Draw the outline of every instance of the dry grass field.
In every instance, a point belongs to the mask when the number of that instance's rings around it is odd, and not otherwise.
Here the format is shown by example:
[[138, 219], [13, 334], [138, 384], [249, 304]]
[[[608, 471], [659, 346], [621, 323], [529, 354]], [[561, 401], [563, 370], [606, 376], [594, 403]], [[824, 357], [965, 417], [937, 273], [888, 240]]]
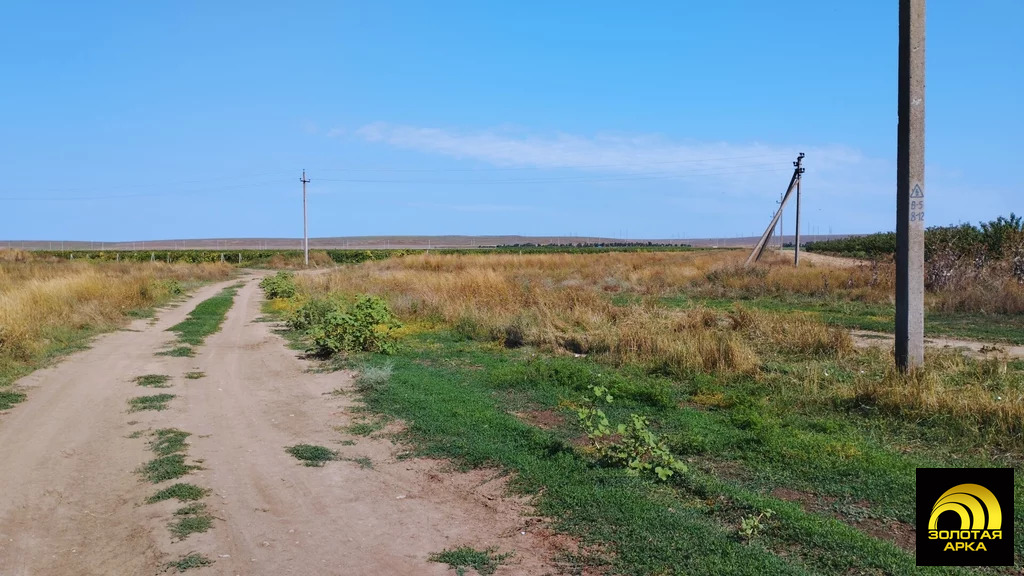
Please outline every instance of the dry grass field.
[[[669, 252], [665, 253], [552, 254], [548, 255], [420, 255], [374, 262], [324, 275], [301, 277], [299, 282], [310, 297], [366, 293], [385, 296], [400, 318], [444, 324], [472, 339], [497, 342], [509, 347], [531, 344], [549, 352], [591, 355], [616, 366], [638, 365], [679, 379], [695, 372], [763, 375], [765, 365], [781, 359], [838, 362], [859, 375], [850, 382], [833, 382], [826, 390], [814, 376], [786, 384], [787, 392], [811, 393], [821, 402], [869, 398], [880, 407], [917, 414], [938, 413], [961, 416], [978, 425], [992, 426], [1019, 437], [1024, 416], [1024, 397], [1005, 360], [974, 361], [954, 353], [929, 353], [927, 368], [907, 378], [888, 370], [888, 359], [876, 350], [855, 351], [846, 327], [829, 325], [798, 306], [777, 309], [747, 305], [746, 300], [803, 297], [822, 302], [888, 305], [893, 291], [892, 265], [871, 264], [855, 267], [805, 266], [795, 269], [780, 256], [749, 269], [741, 266], [746, 254], [735, 252]], [[929, 294], [930, 305], [944, 307], [948, 298], [966, 299], [963, 292], [956, 295]], [[707, 305], [730, 300], [733, 306]]]

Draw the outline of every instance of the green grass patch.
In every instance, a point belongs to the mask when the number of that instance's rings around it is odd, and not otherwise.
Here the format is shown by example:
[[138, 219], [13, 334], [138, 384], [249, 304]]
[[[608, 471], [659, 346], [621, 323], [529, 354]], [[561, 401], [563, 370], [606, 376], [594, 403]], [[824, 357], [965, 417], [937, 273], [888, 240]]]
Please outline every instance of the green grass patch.
[[323, 466], [327, 461], [337, 460], [337, 453], [325, 447], [316, 445], [301, 444], [285, 448], [287, 452], [304, 463], [304, 465], [314, 467]]
[[177, 429], [159, 429], [153, 432], [154, 439], [150, 443], [150, 449], [159, 456], [165, 456], [176, 453], [184, 452], [187, 448], [187, 444], [185, 441], [191, 434]]
[[178, 334], [178, 338], [181, 343], [199, 347], [204, 341], [206, 337], [218, 331], [228, 311], [231, 307], [238, 288], [237, 285], [226, 288], [216, 295], [199, 303], [193, 311], [189, 313], [184, 321], [167, 329]]
[[165, 388], [170, 387], [166, 383], [170, 380], [170, 376], [167, 375], [151, 374], [139, 376], [133, 380], [137, 385], [146, 387]]
[[184, 377], [191, 380], [200, 379], [205, 377], [205, 373], [201, 371], [191, 371], [185, 373]]
[[1018, 345], [1024, 345], [1024, 315], [993, 315], [954, 313], [926, 312], [926, 336], [944, 336], [990, 342], [1003, 342]]
[[152, 483], [157, 484], [162, 482], [179, 478], [189, 474], [191, 471], [200, 469], [201, 466], [186, 464], [184, 455], [180, 454], [174, 454], [166, 456], [162, 456], [148, 462], [136, 470], [146, 480]]
[[27, 398], [27, 395], [23, 393], [14, 391], [0, 391], [0, 410], [11, 408], [15, 404], [22, 402]]
[[204, 514], [206, 513], [206, 504], [198, 502], [196, 502], [178, 509], [174, 513], [175, 516], [192, 516]]
[[[677, 383], [635, 367], [613, 368], [588, 358], [549, 357], [532, 350], [503, 350], [446, 333], [423, 333], [407, 337], [404, 347], [388, 360], [393, 366], [388, 385], [370, 389], [363, 395], [370, 411], [407, 422], [403, 436], [420, 456], [452, 459], [458, 466], [496, 468], [512, 473], [511, 489], [534, 495], [538, 514], [554, 519], [554, 528], [579, 538], [591, 553], [582, 562], [602, 564], [617, 574], [843, 575], [848, 574], [968, 574], [967, 568], [917, 568], [913, 554], [857, 528], [857, 517], [912, 524], [915, 520], [915, 467], [977, 465], [982, 458], [967, 458], [963, 446], [929, 436], [926, 443], [910, 432], [920, 425], [884, 415], [851, 413], [848, 408], [809, 401], [800, 393], [780, 394], [789, 377], [811, 368], [839, 378], [852, 378], [853, 367], [823, 361], [821, 367], [783, 363], [766, 365], [763, 377], [695, 374]], [[627, 469], [604, 462], [579, 445], [584, 433], [574, 413], [565, 406], [580, 402], [592, 383], [608, 387], [616, 401], [603, 407], [611, 423], [626, 422], [633, 413], [649, 418], [651, 431], [691, 468], [663, 482], [653, 474], [631, 475]], [[562, 412], [565, 422], [544, 429], [530, 424], [516, 414], [537, 410]], [[819, 511], [775, 493], [779, 489], [806, 494], [809, 499], [825, 503]], [[747, 535], [742, 522], [761, 516], [760, 526]], [[1024, 525], [1020, 511], [1013, 522]], [[365, 362], [382, 361], [365, 355]]]
[[353, 435], [360, 436], [368, 436], [383, 429], [386, 423], [380, 419], [375, 421], [365, 421], [353, 423], [345, 428], [345, 431]]
[[173, 536], [180, 541], [195, 533], [203, 533], [209, 530], [212, 526], [214, 518], [206, 511], [206, 505], [198, 502], [181, 508], [174, 513], [176, 520], [169, 524], [169, 528]]
[[368, 457], [357, 457], [348, 459], [346, 459], [357, 464], [363, 469], [373, 469], [373, 464], [372, 460]]
[[129, 407], [129, 412], [134, 412], [148, 410], [155, 410], [159, 411], [167, 409], [167, 403], [177, 396], [164, 393], [155, 395], [135, 397], [128, 401]]
[[171, 499], [175, 499], [181, 502], [197, 501], [208, 495], [210, 491], [192, 484], [186, 483], [177, 483], [159, 491], [147, 499], [147, 503], [154, 503]]
[[171, 562], [165, 565], [166, 570], [175, 570], [180, 573], [193, 568], [199, 568], [212, 565], [215, 562], [200, 554], [193, 553], [185, 556], [176, 561]]
[[194, 351], [192, 347], [188, 346], [179, 346], [155, 353], [158, 356], [183, 357], [194, 357]]
[[466, 569], [471, 568], [482, 576], [488, 576], [493, 575], [499, 566], [513, 554], [511, 553], [497, 554], [497, 548], [490, 548], [483, 550], [477, 550], [471, 547], [463, 547], [445, 550], [439, 553], [430, 554], [429, 561], [446, 564], [451, 568], [455, 570], [459, 576], [466, 574]]

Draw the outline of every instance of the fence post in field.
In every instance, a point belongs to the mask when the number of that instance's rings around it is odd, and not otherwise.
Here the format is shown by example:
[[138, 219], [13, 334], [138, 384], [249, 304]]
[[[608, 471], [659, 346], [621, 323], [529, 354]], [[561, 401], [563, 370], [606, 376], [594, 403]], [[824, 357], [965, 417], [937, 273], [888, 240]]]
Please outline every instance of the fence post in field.
[[153, 252], [151, 252], [151, 262], [155, 262], [155, 253]]

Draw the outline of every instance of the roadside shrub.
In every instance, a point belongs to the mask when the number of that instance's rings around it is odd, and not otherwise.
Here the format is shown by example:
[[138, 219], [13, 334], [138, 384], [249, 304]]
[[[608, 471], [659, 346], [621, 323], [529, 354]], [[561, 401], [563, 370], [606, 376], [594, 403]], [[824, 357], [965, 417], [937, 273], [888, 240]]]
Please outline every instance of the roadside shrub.
[[317, 325], [323, 324], [329, 313], [339, 308], [339, 303], [326, 299], [321, 299], [315, 298], [306, 302], [295, 311], [288, 319], [288, 324], [291, 329], [299, 331], [306, 331]]
[[294, 274], [286, 271], [279, 271], [273, 276], [269, 276], [263, 279], [259, 285], [264, 291], [267, 298], [271, 299], [290, 298], [295, 296], [296, 292], [296, 286], [294, 280]]
[[343, 351], [363, 351], [390, 354], [396, 350], [396, 340], [391, 331], [402, 326], [390, 310], [385, 300], [375, 296], [361, 296], [348, 310], [334, 309], [327, 313], [322, 322], [310, 328], [307, 332], [313, 343], [311, 354], [321, 357], [328, 357]]
[[166, 293], [172, 296], [179, 296], [184, 293], [184, 289], [181, 284], [181, 283], [174, 279], [164, 280], [162, 286]]

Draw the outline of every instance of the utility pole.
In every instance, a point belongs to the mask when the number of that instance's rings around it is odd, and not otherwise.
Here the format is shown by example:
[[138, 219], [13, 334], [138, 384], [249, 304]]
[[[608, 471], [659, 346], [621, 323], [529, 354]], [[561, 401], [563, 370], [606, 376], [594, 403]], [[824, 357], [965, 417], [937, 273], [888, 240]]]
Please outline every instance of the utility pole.
[[802, 161], [805, 155], [801, 152], [798, 156], [797, 160], [793, 163], [795, 168], [788, 187], [772, 220], [746, 261], [745, 265], [748, 266], [759, 260], [770, 240], [780, 219], [785, 205], [793, 191], [799, 182], [805, 170], [802, 166]]
[[[794, 250], [795, 248], [794, 264], [795, 268], [799, 266], [800, 247], [800, 223], [801, 201], [801, 179], [798, 179], [796, 185], [796, 214], [795, 235]], [[798, 162], [794, 162], [794, 166], [798, 166]]]
[[924, 281], [924, 211], [925, 47], [925, 0], [899, 0], [898, 95], [897, 208], [896, 288], [895, 358], [898, 369], [904, 373], [924, 363], [924, 312], [923, 303]]
[[304, 231], [303, 250], [304, 248], [304, 264], [307, 268], [309, 264], [308, 243], [308, 231], [307, 208], [307, 199], [306, 184], [311, 181], [306, 176], [304, 168], [300, 180], [303, 186], [303, 209]]
[[780, 206], [779, 227], [780, 236], [779, 243], [779, 247], [780, 253], [784, 248], [784, 211], [782, 211], [782, 205], [785, 194], [780, 194], [780, 198], [778, 202]]

